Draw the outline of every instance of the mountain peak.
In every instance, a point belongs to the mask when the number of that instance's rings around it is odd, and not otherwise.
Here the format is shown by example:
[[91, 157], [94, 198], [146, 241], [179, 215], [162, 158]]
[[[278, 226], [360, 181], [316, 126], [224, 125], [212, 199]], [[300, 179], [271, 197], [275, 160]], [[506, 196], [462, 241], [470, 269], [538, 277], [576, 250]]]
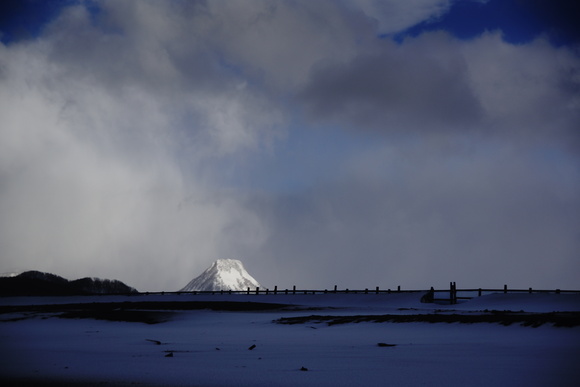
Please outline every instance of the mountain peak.
[[247, 290], [248, 287], [253, 288], [260, 287], [260, 285], [245, 269], [241, 261], [233, 259], [218, 259], [207, 269], [200, 275], [192, 280], [183, 288], [179, 291], [219, 291], [223, 290], [242, 291]]

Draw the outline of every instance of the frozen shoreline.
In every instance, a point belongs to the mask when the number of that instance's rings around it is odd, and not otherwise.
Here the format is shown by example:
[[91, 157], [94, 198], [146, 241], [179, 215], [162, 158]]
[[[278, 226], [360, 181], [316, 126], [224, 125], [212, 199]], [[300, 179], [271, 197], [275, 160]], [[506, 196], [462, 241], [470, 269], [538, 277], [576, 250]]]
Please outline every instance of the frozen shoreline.
[[[277, 324], [272, 321], [282, 318], [299, 318], [313, 315], [346, 316], [455, 314], [472, 315], [484, 314], [484, 309], [523, 311], [530, 313], [580, 312], [580, 297], [569, 295], [490, 295], [455, 305], [420, 304], [416, 295], [394, 294], [386, 296], [363, 295], [229, 296], [195, 296], [195, 302], [245, 302], [278, 303], [283, 307], [258, 311], [203, 309], [173, 310], [172, 316], [165, 322], [155, 324], [99, 320], [91, 318], [63, 319], [54, 317], [56, 312], [12, 312], [26, 314], [24, 320], [0, 322], [0, 352], [4, 360], [0, 366], [0, 381], [37, 385], [98, 385], [271, 386], [434, 385], [448, 386], [575, 385], [580, 376], [578, 368], [580, 341], [580, 327], [560, 328], [548, 324], [535, 328], [515, 323], [509, 326], [490, 324], [361, 322], [332, 325], [310, 321], [294, 325]], [[136, 297], [106, 297], [42, 299], [42, 305], [93, 303], [160, 302], [159, 296]], [[0, 307], [40, 305], [38, 298], [0, 299]], [[192, 301], [192, 297], [181, 296], [163, 297], [166, 303]], [[391, 347], [379, 347], [378, 343], [396, 344]]]

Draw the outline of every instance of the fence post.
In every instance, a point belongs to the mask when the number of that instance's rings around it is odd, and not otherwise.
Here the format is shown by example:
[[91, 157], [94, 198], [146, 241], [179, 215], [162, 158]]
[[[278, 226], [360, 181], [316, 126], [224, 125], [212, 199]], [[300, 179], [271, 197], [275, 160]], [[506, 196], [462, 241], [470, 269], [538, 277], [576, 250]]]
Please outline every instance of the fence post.
[[482, 294], [482, 290], [480, 287], [478, 290], [478, 295], [480, 298]]
[[531, 295], [532, 291], [532, 287], [529, 288], [529, 292]]
[[400, 292], [401, 291], [401, 287], [400, 284], [397, 288], [397, 292]]
[[379, 294], [379, 286], [377, 286], [376, 289], [376, 294]]
[[247, 293], [249, 296], [250, 292], [250, 287], [248, 287], [247, 289]]
[[454, 282], [450, 282], [450, 304], [455, 304], [456, 302], [456, 283]]
[[297, 293], [296, 292], [296, 287], [297, 286], [293, 285], [293, 294]]
[[276, 296], [277, 292], [277, 284], [274, 288], [274, 293]]
[[260, 294], [259, 293], [259, 289], [261, 288], [257, 287], [256, 288], [256, 295]]
[[507, 284], [505, 284], [504, 287], [504, 294], [508, 293], [507, 292]]
[[450, 282], [449, 295], [450, 304], [453, 304], [453, 282]]
[[334, 293], [337, 293], [337, 285], [334, 285]]

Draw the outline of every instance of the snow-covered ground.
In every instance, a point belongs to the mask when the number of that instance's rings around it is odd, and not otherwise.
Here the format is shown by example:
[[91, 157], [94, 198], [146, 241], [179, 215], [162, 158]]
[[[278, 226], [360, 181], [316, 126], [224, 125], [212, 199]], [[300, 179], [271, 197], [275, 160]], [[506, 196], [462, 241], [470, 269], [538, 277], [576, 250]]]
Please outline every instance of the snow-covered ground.
[[[66, 384], [228, 386], [494, 386], [577, 386], [580, 379], [580, 327], [557, 327], [547, 324], [535, 328], [518, 324], [504, 325], [493, 323], [425, 323], [364, 322], [333, 325], [312, 321], [291, 325], [272, 322], [283, 317], [401, 314], [481, 314], [485, 310], [509, 310], [541, 313], [555, 311], [580, 311], [580, 296], [565, 294], [492, 294], [455, 305], [422, 304], [418, 293], [394, 293], [375, 295], [199, 295], [63, 297], [25, 297], [0, 299], [0, 306], [150, 301], [222, 301], [279, 303], [300, 306], [262, 311], [180, 310], [168, 321], [156, 324], [85, 319], [64, 319], [55, 317], [57, 313], [23, 311], [0, 314], [0, 381], [62, 385]], [[378, 343], [397, 344], [379, 347]]]

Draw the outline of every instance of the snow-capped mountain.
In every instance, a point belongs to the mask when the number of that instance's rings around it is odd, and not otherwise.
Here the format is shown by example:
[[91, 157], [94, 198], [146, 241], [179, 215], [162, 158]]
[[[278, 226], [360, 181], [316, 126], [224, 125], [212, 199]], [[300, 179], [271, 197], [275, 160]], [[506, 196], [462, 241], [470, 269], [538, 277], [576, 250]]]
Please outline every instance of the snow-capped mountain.
[[242, 291], [247, 290], [248, 287], [253, 289], [261, 286], [245, 269], [241, 261], [232, 259], [220, 259], [216, 261], [200, 275], [192, 280], [183, 288], [179, 291], [218, 291], [223, 290]]

